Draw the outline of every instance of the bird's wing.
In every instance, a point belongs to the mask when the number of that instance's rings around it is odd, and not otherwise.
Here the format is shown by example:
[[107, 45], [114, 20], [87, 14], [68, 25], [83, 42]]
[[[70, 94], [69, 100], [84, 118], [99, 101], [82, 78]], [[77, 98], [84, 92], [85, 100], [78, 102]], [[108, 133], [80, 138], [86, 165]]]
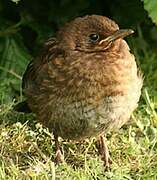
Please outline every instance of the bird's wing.
[[44, 66], [46, 64], [50, 61], [56, 58], [60, 55], [63, 54], [63, 50], [58, 47], [58, 43], [56, 39], [54, 38], [50, 38], [45, 44], [43, 50], [39, 56], [31, 61], [28, 65], [25, 72], [23, 76], [22, 82], [22, 86], [23, 90], [27, 89], [28, 88], [34, 84], [36, 83], [36, 79], [38, 76], [40, 72], [40, 68], [41, 70]]

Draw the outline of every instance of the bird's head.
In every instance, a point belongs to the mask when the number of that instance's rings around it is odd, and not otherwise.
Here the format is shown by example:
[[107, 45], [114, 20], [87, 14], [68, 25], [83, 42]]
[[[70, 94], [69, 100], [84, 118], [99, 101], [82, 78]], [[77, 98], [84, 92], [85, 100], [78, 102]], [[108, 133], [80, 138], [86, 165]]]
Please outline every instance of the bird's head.
[[133, 33], [133, 30], [129, 29], [119, 29], [118, 25], [113, 21], [106, 17], [97, 15], [93, 15], [89, 16], [86, 16], [82, 18], [77, 18], [69, 23], [68, 23], [58, 32], [57, 37], [64, 47], [65, 48], [67, 48], [67, 50], [73, 50], [87, 52], [97, 52], [104, 51], [108, 50], [113, 47], [116, 41], [117, 40]]

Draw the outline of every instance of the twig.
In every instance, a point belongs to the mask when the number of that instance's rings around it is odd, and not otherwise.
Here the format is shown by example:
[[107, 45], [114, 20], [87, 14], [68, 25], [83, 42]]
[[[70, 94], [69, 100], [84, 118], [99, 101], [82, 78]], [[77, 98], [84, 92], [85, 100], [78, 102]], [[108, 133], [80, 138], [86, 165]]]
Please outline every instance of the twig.
[[0, 69], [8, 73], [9, 73], [19, 79], [22, 80], [22, 77], [16, 73], [12, 70], [5, 69], [4, 67], [0, 66]]

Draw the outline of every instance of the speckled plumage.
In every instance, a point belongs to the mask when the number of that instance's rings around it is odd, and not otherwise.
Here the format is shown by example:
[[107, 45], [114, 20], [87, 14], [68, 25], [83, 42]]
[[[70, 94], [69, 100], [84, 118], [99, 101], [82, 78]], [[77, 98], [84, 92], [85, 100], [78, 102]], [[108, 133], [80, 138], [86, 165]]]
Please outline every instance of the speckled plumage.
[[[34, 60], [29, 64], [23, 78], [23, 85], [24, 91], [28, 99], [28, 103], [33, 112], [37, 114], [37, 119], [38, 119], [58, 136], [69, 139], [83, 139], [87, 137], [96, 136], [103, 132], [114, 130], [121, 127], [129, 118], [131, 114], [136, 107], [140, 97], [142, 84], [142, 78], [138, 73], [134, 56], [130, 52], [127, 43], [122, 39], [124, 35], [119, 36], [113, 34], [119, 31], [119, 27], [114, 21], [102, 16], [93, 15], [91, 16], [86, 16], [82, 18], [78, 18], [67, 24], [56, 34], [56, 38], [50, 38], [45, 44], [44, 51]], [[99, 33], [99, 40], [96, 42], [91, 42], [88, 35], [94, 32]], [[117, 36], [113, 41], [104, 39], [112, 36]]]

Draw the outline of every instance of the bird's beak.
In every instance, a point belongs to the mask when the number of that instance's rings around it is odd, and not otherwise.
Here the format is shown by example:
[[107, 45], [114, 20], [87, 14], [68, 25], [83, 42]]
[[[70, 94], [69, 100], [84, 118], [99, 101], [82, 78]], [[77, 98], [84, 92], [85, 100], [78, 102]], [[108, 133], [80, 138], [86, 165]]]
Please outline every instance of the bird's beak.
[[119, 30], [118, 30], [111, 35], [104, 39], [100, 41], [100, 45], [101, 44], [105, 42], [111, 42], [117, 39], [126, 37], [127, 36], [135, 32], [131, 29], [121, 29]]

